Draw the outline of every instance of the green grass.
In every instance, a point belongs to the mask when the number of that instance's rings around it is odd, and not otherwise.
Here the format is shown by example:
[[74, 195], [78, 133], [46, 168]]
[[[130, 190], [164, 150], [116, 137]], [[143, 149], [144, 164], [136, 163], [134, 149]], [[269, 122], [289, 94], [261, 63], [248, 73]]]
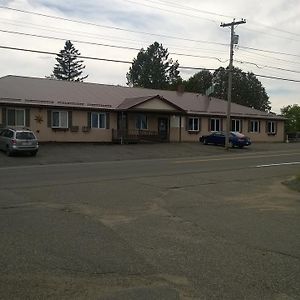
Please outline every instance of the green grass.
[[284, 184], [290, 188], [299, 192], [300, 192], [300, 174], [298, 175], [297, 175], [292, 179], [284, 182]]

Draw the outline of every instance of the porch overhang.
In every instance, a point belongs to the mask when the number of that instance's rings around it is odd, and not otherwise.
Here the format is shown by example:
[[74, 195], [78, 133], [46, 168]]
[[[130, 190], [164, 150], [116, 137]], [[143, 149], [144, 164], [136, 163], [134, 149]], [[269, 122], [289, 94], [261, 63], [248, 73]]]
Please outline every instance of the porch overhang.
[[170, 101], [159, 95], [154, 95], [152, 96], [132, 98], [126, 98], [117, 108], [118, 111], [142, 112], [154, 112], [172, 114], [186, 114], [186, 111], [182, 108], [176, 105]]

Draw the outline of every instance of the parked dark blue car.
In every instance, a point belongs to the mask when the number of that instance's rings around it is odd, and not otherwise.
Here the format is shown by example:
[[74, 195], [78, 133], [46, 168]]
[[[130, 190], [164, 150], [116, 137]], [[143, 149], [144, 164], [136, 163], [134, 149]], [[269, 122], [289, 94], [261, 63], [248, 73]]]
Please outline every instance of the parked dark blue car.
[[[206, 145], [209, 144], [221, 145], [225, 145], [225, 133], [223, 132], [213, 132], [213, 133], [203, 136], [200, 137], [199, 141]], [[242, 134], [238, 132], [230, 132], [229, 142], [231, 146], [231, 147], [235, 147], [244, 148], [242, 147], [247, 146], [251, 145], [251, 139]]]

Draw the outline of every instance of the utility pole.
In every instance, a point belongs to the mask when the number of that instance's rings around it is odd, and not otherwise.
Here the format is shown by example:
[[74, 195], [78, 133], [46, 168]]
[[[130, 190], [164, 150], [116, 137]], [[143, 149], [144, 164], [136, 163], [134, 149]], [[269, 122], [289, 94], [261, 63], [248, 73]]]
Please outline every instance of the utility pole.
[[232, 78], [233, 58], [234, 53], [233, 48], [234, 44], [238, 44], [238, 38], [239, 37], [234, 34], [234, 26], [236, 25], [245, 24], [247, 20], [243, 19], [242, 20], [236, 22], [234, 18], [232, 23], [221, 23], [220, 27], [229, 27], [230, 25], [231, 31], [230, 54], [229, 66], [228, 71], [228, 84], [227, 105], [227, 122], [226, 126], [225, 145], [225, 149], [228, 150], [229, 148], [229, 141], [231, 122], [231, 105], [232, 85]]

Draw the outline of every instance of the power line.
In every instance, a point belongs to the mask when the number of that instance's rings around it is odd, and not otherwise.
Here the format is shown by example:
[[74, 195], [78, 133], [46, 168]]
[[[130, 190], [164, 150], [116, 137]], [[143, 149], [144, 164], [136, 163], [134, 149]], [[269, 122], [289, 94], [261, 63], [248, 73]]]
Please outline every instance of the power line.
[[300, 83], [300, 80], [289, 79], [280, 77], [273, 76], [263, 75], [253, 73], [255, 76], [260, 77], [271, 79], [273, 79], [285, 81], [294, 82]]
[[263, 57], [273, 60], [279, 61], [286, 62], [294, 64], [300, 64], [300, 62], [293, 61], [289, 60], [282, 59], [274, 57], [273, 57], [259, 53], [256, 53], [242, 49], [238, 49], [241, 50], [243, 52], [244, 52], [257, 55]]
[[[72, 39], [73, 42], [86, 44], [99, 46], [115, 48], [129, 50], [139, 51], [142, 49], [132, 47], [124, 46], [112, 45], [100, 43], [92, 42], [77, 40]], [[5, 33], [21, 35], [26, 36], [42, 38], [47, 39], [51, 39], [65, 41], [69, 39], [50, 36], [40, 35], [14, 31], [4, 30], [0, 29], [0, 32], [4, 32]], [[183, 53], [169, 52], [169, 54], [181, 56], [191, 57], [198, 58], [202, 58], [218, 60], [219, 62], [224, 63], [228, 61], [229, 60], [221, 60], [220, 58], [209, 56], [205, 56], [189, 54]]]
[[[9, 50], [13, 50], [27, 52], [43, 54], [52, 55], [57, 55], [57, 53], [46, 51], [37, 50], [20, 48], [4, 46], [0, 45], [0, 48]], [[85, 56], [80, 55], [78, 58], [94, 60], [109, 62], [119, 63], [128, 64], [132, 64], [132, 62], [131, 61], [119, 60], [102, 58], [96, 57]], [[258, 77], [262, 77], [272, 79], [294, 82], [300, 82], [300, 80], [297, 80], [280, 77], [271, 76], [265, 75], [261, 75], [254, 73], [253, 74]], [[187, 66], [179, 66], [178, 68], [182, 69], [201, 70], [202, 70], [214, 71], [218, 69], [212, 68], [199, 67]]]
[[[193, 11], [197, 11], [204, 14], [213, 15], [215, 16], [228, 18], [232, 19], [236, 17], [237, 16], [230, 16], [213, 12], [204, 10], [201, 10], [190, 6], [179, 4], [169, 1], [158, 0], [157, 2], [148, 0], [148, 2], [155, 3], [165, 3], [166, 6], [174, 7], [179, 8], [186, 10]], [[256, 24], [261, 27], [263, 27], [276, 31], [287, 34], [298, 36], [300, 36], [300, 34], [281, 29], [268, 25], [257, 22], [247, 18], [248, 22]], [[244, 28], [244, 30], [255, 31], [247, 28]], [[298, 41], [300, 40], [296, 40], [294, 41]], [[276, 36], [279, 37], [281, 36]]]
[[[57, 55], [57, 53], [53, 52], [30, 49], [20, 48], [15, 47], [3, 46], [1, 44], [0, 48], [10, 50], [22, 51], [26, 52], [43, 54], [52, 55]], [[114, 59], [110, 59], [95, 57], [79, 55], [76, 57], [83, 59], [96, 60], [100, 61], [111, 62], [127, 64], [132, 64], [132, 61], [118, 60]], [[180, 64], [178, 68], [183, 69], [205, 70], [215, 71], [217, 69], [213, 68], [194, 67], [184, 66], [180, 66]]]
[[[139, 50], [141, 49], [132, 47], [124, 46], [112, 45], [101, 43], [92, 42], [77, 40], [72, 39], [73, 42], [86, 44], [99, 46], [128, 50], [141, 51]], [[48, 39], [59, 40], [64, 41], [68, 39], [51, 36], [40, 35], [14, 31], [4, 30], [0, 29], [0, 33], [1, 32], [26, 36], [41, 38]], [[300, 71], [292, 70], [284, 68], [277, 67], [266, 65], [262, 65], [252, 62], [240, 60], [234, 60], [237, 62], [243, 64], [249, 64], [254, 65], [258, 68], [269, 68], [284, 71], [296, 73], [300, 73]], [[206, 56], [196, 55], [183, 53], [169, 52], [170, 54], [175, 55], [189, 57], [200, 58], [204, 58], [217, 60], [222, 63], [224, 63], [228, 61], [228, 59], [224, 60], [220, 60], [222, 59], [216, 57]]]
[[258, 68], [260, 69], [265, 68], [269, 68], [278, 70], [282, 71], [293, 72], [291, 73], [296, 73], [300, 74], [300, 71], [287, 69], [285, 68], [276, 67], [265, 65], [261, 65], [261, 66], [258, 64], [252, 62], [236, 60], [234, 61], [242, 64], [249, 64], [254, 65]]
[[289, 56], [296, 57], [300, 57], [300, 55], [293, 54], [289, 53], [276, 51], [268, 50], [261, 49], [250, 47], [243, 46], [239, 46], [239, 48], [244, 49], [255, 50], [253, 51], [263, 52], [275, 54], [277, 54]]
[[184, 13], [180, 12], [173, 11], [168, 9], [165, 9], [158, 7], [146, 4], [143, 3], [130, 0], [122, 0], [124, 1], [138, 5], [146, 7], [153, 9], [158, 9], [156, 10], [164, 11], [169, 13], [178, 14], [182, 16], [186, 16], [188, 17], [195, 18], [199, 19], [200, 18], [210, 22], [217, 23], [215, 20], [207, 18], [201, 17], [194, 15]]
[[158, 0], [158, 2], [150, 1], [148, 0], [148, 2], [156, 3], [160, 2], [161, 3], [167, 3], [163, 5], [165, 5], [174, 7], [179, 8], [183, 8], [181, 9], [196, 11], [205, 14], [207, 14], [220, 17], [231, 18], [231, 19], [235, 17], [231, 16], [225, 15], [224, 14], [220, 14], [204, 10], [202, 10], [188, 6], [186, 6], [169, 1], [166, 1]]
[[[141, 44], [143, 42], [136, 39], [130, 39], [122, 37], [118, 37], [112, 38], [111, 36], [95, 34], [89, 32], [76, 30], [76, 31], [68, 29], [68, 31], [62, 30], [61, 28], [50, 26], [44, 26], [30, 23], [26, 22], [5, 22], [1, 21], [4, 19], [3, 17], [2, 20], [0, 18], [0, 23], [9, 24], [9, 25], [18, 26], [22, 26], [23, 29], [25, 24], [27, 27], [41, 30], [52, 31], [56, 33], [60, 33], [73, 34], [73, 33], [80, 36], [84, 35], [84, 37], [100, 38], [105, 40], [112, 41], [116, 41], [128, 44], [129, 42], [133, 42]], [[202, 50], [211, 52], [222, 53], [227, 53], [227, 51], [208, 48], [196, 47], [192, 47], [185, 45], [185, 47], [180, 47], [177, 45], [172, 44], [168, 43], [168, 48], [171, 47], [175, 49], [181, 49], [187, 50], [191, 49], [193, 51], [198, 50]], [[20, 25], [17, 23], [20, 23], [24, 25]], [[154, 41], [152, 41], [148, 43], [152, 43]], [[138, 48], [139, 49], [142, 47]]]
[[138, 34], [148, 35], [153, 36], [162, 37], [166, 38], [179, 40], [184, 41], [196, 42], [201, 43], [211, 44], [215, 45], [228, 46], [228, 44], [223, 43], [206, 41], [202, 40], [198, 40], [181, 37], [159, 34], [146, 32], [127, 29], [126, 29], [119, 27], [110, 26], [106, 25], [102, 25], [95, 23], [77, 20], [75, 20], [67, 18], [55, 16], [39, 13], [23, 10], [4, 6], [0, 6], [0, 9], [5, 9], [20, 12], [22, 13], [35, 15], [53, 19], [61, 20], [70, 22], [75, 23], [83, 24], [93, 26], [109, 29], [116, 30], [124, 32], [128, 32]]
[[[210, 44], [224, 46], [228, 47], [228, 44], [224, 43], [199, 40], [192, 39], [181, 37], [172, 36], [146, 32], [132, 30], [123, 28], [97, 24], [95, 23], [77, 20], [70, 19], [62, 17], [55, 16], [38, 13], [14, 8], [4, 6], [0, 6], [0, 9], [5, 9], [20, 12], [22, 13], [35, 15], [53, 19], [55, 19], [76, 23], [99, 27], [126, 32], [155, 36], [161, 37], [178, 40], [185, 41], [193, 42]], [[238, 46], [243, 49], [247, 49], [256, 51], [269, 53], [289, 56], [296, 57], [300, 57], [300, 55], [293, 54], [289, 53], [275, 51], [255, 48], [251, 47], [242, 46]]]

